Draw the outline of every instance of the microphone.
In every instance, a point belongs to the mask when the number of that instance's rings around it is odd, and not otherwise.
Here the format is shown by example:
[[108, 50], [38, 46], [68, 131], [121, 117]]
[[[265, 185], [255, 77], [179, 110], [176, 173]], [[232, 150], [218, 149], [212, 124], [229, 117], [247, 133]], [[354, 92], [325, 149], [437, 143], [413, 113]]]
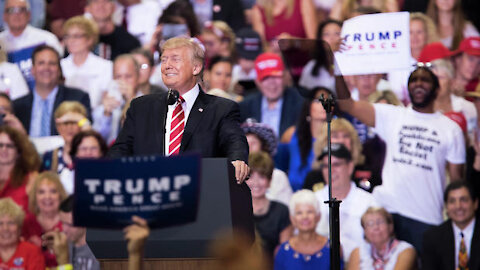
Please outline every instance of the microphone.
[[169, 89], [168, 91], [167, 98], [167, 103], [168, 105], [172, 105], [176, 103], [180, 96], [178, 91], [173, 89]]

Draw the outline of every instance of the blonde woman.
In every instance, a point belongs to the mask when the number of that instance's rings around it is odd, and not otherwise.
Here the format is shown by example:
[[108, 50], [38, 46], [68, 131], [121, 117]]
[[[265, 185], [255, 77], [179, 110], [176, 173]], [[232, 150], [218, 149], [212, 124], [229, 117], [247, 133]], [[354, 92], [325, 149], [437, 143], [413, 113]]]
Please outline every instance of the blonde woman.
[[[57, 174], [53, 172], [43, 172], [36, 177], [32, 188], [29, 193], [29, 208], [32, 214], [27, 215], [22, 232], [22, 237], [28, 241], [38, 246], [42, 246], [42, 235], [47, 232], [55, 230], [62, 231], [62, 224], [59, 217], [59, 205], [67, 196], [62, 184]], [[47, 268], [57, 266], [56, 257], [52, 250], [47, 250], [43, 251]]]
[[112, 79], [112, 75], [113, 69], [112, 62], [97, 56], [91, 52], [98, 41], [99, 35], [98, 28], [94, 22], [82, 16], [76, 16], [66, 21], [63, 27], [65, 35], [63, 40], [70, 55], [61, 60], [61, 64], [66, 86], [78, 88], [88, 93], [90, 98], [92, 110], [101, 104], [102, 93], [107, 89], [108, 84]]
[[69, 153], [70, 153], [71, 145], [73, 137], [83, 129], [88, 129], [89, 127], [86, 109], [81, 103], [74, 101], [63, 101], [55, 111], [54, 115], [56, 127], [60, 136], [64, 139], [64, 145], [52, 151], [46, 152], [43, 157], [41, 170], [50, 170], [58, 174], [68, 194], [73, 193], [73, 165], [72, 158]]

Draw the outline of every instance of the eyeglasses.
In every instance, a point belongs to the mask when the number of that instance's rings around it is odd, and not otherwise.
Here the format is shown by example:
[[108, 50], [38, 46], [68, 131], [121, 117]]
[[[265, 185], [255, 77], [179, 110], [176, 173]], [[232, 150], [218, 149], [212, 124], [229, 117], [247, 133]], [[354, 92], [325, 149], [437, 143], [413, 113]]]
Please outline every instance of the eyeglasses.
[[5, 8], [5, 13], [10, 14], [14, 14], [25, 13], [29, 10], [25, 7], [8, 7], [10, 8]]
[[66, 122], [61, 122], [57, 123], [57, 125], [62, 126], [78, 126], [78, 121], [64, 121]]
[[387, 223], [384, 219], [380, 219], [376, 220], [372, 220], [365, 222], [364, 226], [366, 227], [364, 228], [373, 228], [374, 226], [378, 226], [383, 225]]
[[64, 36], [65, 41], [66, 40], [71, 39], [79, 39], [86, 38], [87, 36], [87, 34], [78, 34], [68, 35], [68, 34]]
[[10, 149], [14, 149], [16, 148], [14, 144], [12, 143], [0, 143], [0, 149], [6, 147], [4, 148]]

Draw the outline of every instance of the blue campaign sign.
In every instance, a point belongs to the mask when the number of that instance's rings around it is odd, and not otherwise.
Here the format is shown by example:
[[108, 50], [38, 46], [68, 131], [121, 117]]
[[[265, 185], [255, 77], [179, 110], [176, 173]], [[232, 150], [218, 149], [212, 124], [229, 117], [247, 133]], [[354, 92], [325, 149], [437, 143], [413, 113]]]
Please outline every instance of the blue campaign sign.
[[7, 56], [9, 62], [17, 64], [21, 71], [30, 89], [32, 90], [35, 84], [35, 81], [33, 76], [31, 72], [32, 65], [32, 61], [31, 57], [33, 52], [36, 47], [43, 44], [44, 43], [39, 43], [39, 44], [18, 50], [8, 52]]
[[132, 215], [137, 215], [147, 220], [151, 228], [159, 228], [196, 221], [199, 196], [201, 159], [199, 155], [186, 155], [184, 156], [162, 157], [157, 156], [131, 157], [116, 159], [84, 160], [77, 160], [75, 164], [75, 184], [73, 217], [75, 226], [94, 228], [121, 229], [130, 224]]

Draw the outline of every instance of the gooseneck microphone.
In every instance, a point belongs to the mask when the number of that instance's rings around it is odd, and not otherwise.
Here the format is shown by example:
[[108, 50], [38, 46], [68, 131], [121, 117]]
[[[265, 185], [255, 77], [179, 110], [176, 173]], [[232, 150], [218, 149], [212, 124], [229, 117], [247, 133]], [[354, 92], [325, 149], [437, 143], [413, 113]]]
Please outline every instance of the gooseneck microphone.
[[174, 105], [176, 103], [180, 96], [178, 91], [173, 89], [169, 89], [168, 91], [167, 98], [167, 104], [170, 105]]

